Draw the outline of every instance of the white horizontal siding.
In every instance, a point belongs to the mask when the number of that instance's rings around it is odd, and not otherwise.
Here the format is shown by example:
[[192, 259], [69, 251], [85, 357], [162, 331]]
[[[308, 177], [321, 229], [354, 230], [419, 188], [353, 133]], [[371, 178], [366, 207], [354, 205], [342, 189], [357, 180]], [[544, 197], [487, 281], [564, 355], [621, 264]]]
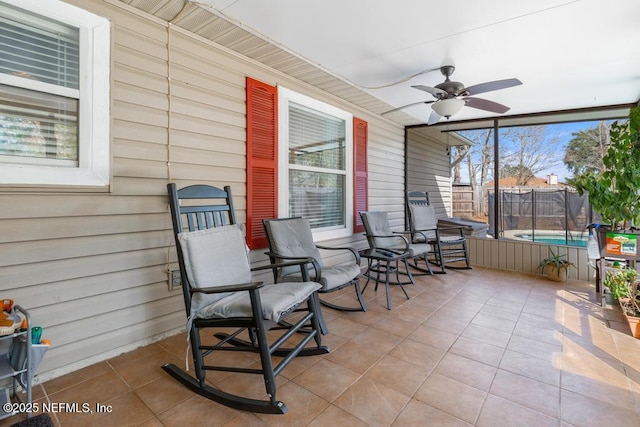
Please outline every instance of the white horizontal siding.
[[[0, 292], [28, 309], [52, 344], [38, 371], [47, 377], [92, 362], [180, 329], [186, 323], [181, 291], [168, 291], [167, 270], [177, 268], [165, 185], [172, 180], [182, 186], [198, 183], [232, 187], [237, 216], [241, 223], [246, 219], [246, 183], [245, 76], [295, 90], [346, 110], [369, 122], [370, 209], [390, 211], [395, 227], [403, 228], [404, 152], [402, 128], [334, 96], [187, 33], [118, 2], [95, 0], [70, 0], [78, 6], [112, 20], [111, 126], [113, 175], [109, 192], [97, 193], [47, 188], [31, 190], [0, 188]], [[362, 234], [323, 244], [363, 247], [365, 242]], [[253, 264], [263, 264], [266, 258], [260, 250], [250, 254]], [[327, 264], [343, 259], [327, 253]], [[270, 280], [268, 271], [259, 279]]]
[[446, 135], [441, 134], [438, 130], [428, 129], [410, 129], [408, 133], [407, 162], [407, 191], [424, 191], [429, 193], [430, 201], [434, 208], [438, 217], [451, 216], [451, 188], [449, 150], [446, 140]]

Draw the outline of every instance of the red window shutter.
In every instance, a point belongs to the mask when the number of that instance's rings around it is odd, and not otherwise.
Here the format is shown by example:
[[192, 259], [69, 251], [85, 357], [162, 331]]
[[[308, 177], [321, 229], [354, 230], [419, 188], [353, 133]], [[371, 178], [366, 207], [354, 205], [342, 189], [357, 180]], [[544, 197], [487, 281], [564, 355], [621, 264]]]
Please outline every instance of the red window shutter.
[[368, 210], [368, 167], [367, 156], [368, 134], [368, 125], [366, 121], [354, 117], [353, 121], [354, 159], [354, 232], [363, 232], [364, 228], [359, 212]]
[[252, 249], [267, 248], [267, 244], [262, 219], [277, 217], [277, 161], [278, 157], [277, 142], [277, 88], [247, 77], [246, 82], [247, 174], [247, 228], [246, 233], [247, 245]]

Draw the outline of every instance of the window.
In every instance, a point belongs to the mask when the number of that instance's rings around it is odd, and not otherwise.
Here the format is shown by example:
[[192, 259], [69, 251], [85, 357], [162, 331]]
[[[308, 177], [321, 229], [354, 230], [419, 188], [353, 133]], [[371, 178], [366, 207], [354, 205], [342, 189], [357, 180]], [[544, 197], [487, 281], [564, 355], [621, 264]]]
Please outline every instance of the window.
[[0, 185], [60, 185], [105, 186], [109, 184], [109, 67], [110, 30], [108, 21], [69, 4], [55, 0], [45, 2], [34, 0], [3, 0], [0, 4]]
[[341, 110], [281, 87], [275, 87], [248, 77], [246, 81], [247, 121], [247, 243], [251, 249], [259, 249], [268, 246], [261, 219], [299, 215], [309, 218], [314, 228], [314, 237], [318, 240], [349, 236], [353, 233], [364, 231], [358, 212], [368, 210], [368, 178], [367, 161], [368, 127], [367, 122]]
[[279, 135], [278, 181], [281, 195], [278, 206], [279, 217], [300, 216], [309, 219], [315, 238], [320, 240], [328, 238], [347, 236], [352, 235], [353, 199], [353, 131], [351, 114], [298, 93], [278, 87]]

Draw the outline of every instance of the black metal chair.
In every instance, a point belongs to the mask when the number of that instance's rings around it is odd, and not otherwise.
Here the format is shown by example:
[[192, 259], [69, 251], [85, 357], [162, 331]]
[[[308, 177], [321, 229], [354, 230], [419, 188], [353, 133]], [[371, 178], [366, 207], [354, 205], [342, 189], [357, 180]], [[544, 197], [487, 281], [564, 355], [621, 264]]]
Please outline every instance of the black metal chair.
[[[430, 266], [427, 260], [428, 255], [431, 251], [431, 247], [428, 243], [422, 242], [415, 243], [410, 241], [403, 233], [398, 233], [391, 230], [387, 212], [368, 211], [370, 212], [359, 212], [365, 229], [365, 233], [370, 249], [379, 249], [399, 254], [407, 252], [413, 263], [412, 267], [425, 272], [431, 274]], [[420, 268], [418, 262], [422, 260], [425, 262], [425, 268]], [[406, 274], [410, 276], [412, 283], [411, 273], [407, 268]]]
[[[432, 257], [428, 260], [442, 269], [439, 273], [446, 273], [445, 267], [463, 269], [471, 269], [469, 260], [464, 227], [451, 225], [443, 226], [439, 224], [433, 208], [430, 204], [428, 192], [412, 191], [407, 193], [407, 213], [409, 221], [409, 229], [413, 243], [427, 243], [433, 246]], [[449, 264], [464, 262], [465, 266]]]
[[[357, 251], [349, 247], [332, 247], [316, 245], [313, 240], [313, 235], [309, 221], [301, 217], [291, 217], [293, 218], [270, 219], [264, 219], [263, 223], [269, 247], [268, 254], [272, 264], [294, 260], [314, 258], [317, 264], [311, 264], [310, 267], [318, 266], [317, 271], [314, 267], [309, 271], [311, 280], [318, 282], [323, 286], [318, 293], [330, 293], [350, 286], [354, 287], [359, 307], [347, 307], [320, 300], [321, 304], [334, 309], [346, 311], [366, 311], [367, 307], [361, 293], [359, 281], [361, 276], [360, 257]], [[301, 281], [302, 277], [298, 268], [284, 267], [274, 270], [274, 278], [275, 282], [286, 281]], [[346, 262], [330, 266], [325, 266], [319, 249], [331, 251], [342, 251], [346, 253], [348, 258]]]
[[[321, 344], [321, 313], [317, 291], [322, 285], [308, 280], [306, 264], [316, 262], [311, 258], [275, 266], [269, 265], [251, 269], [242, 232], [236, 223], [230, 187], [222, 189], [205, 185], [194, 185], [178, 190], [172, 182], [168, 187], [169, 199], [187, 318], [187, 329], [195, 366], [195, 379], [173, 364], [164, 364], [163, 369], [188, 388], [204, 397], [233, 408], [246, 411], [279, 414], [287, 413], [287, 406], [276, 398], [276, 377], [296, 356], [326, 354], [330, 350]], [[262, 400], [228, 393], [206, 382], [206, 371], [221, 371], [262, 375], [265, 384], [266, 398]], [[298, 265], [304, 278], [301, 282], [272, 284], [252, 281], [252, 271]], [[215, 365], [217, 355], [223, 351], [259, 353], [260, 367], [253, 368]], [[218, 342], [205, 346], [200, 336], [204, 330], [211, 331]], [[295, 347], [285, 348], [281, 346], [296, 333]], [[270, 331], [280, 331], [278, 338], [273, 335]], [[272, 360], [272, 356], [282, 357], [279, 362]]]

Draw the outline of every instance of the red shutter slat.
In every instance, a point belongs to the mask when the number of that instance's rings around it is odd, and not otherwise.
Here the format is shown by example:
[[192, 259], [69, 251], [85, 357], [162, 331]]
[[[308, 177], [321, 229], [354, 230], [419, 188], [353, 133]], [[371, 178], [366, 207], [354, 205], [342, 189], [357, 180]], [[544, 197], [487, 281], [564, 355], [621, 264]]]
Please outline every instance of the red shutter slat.
[[368, 134], [368, 125], [366, 121], [354, 117], [353, 122], [354, 156], [354, 232], [363, 232], [364, 228], [359, 213], [368, 209], [368, 169], [367, 156]]
[[247, 244], [252, 249], [267, 248], [266, 238], [261, 219], [277, 217], [277, 88], [247, 77], [246, 82], [247, 174]]

